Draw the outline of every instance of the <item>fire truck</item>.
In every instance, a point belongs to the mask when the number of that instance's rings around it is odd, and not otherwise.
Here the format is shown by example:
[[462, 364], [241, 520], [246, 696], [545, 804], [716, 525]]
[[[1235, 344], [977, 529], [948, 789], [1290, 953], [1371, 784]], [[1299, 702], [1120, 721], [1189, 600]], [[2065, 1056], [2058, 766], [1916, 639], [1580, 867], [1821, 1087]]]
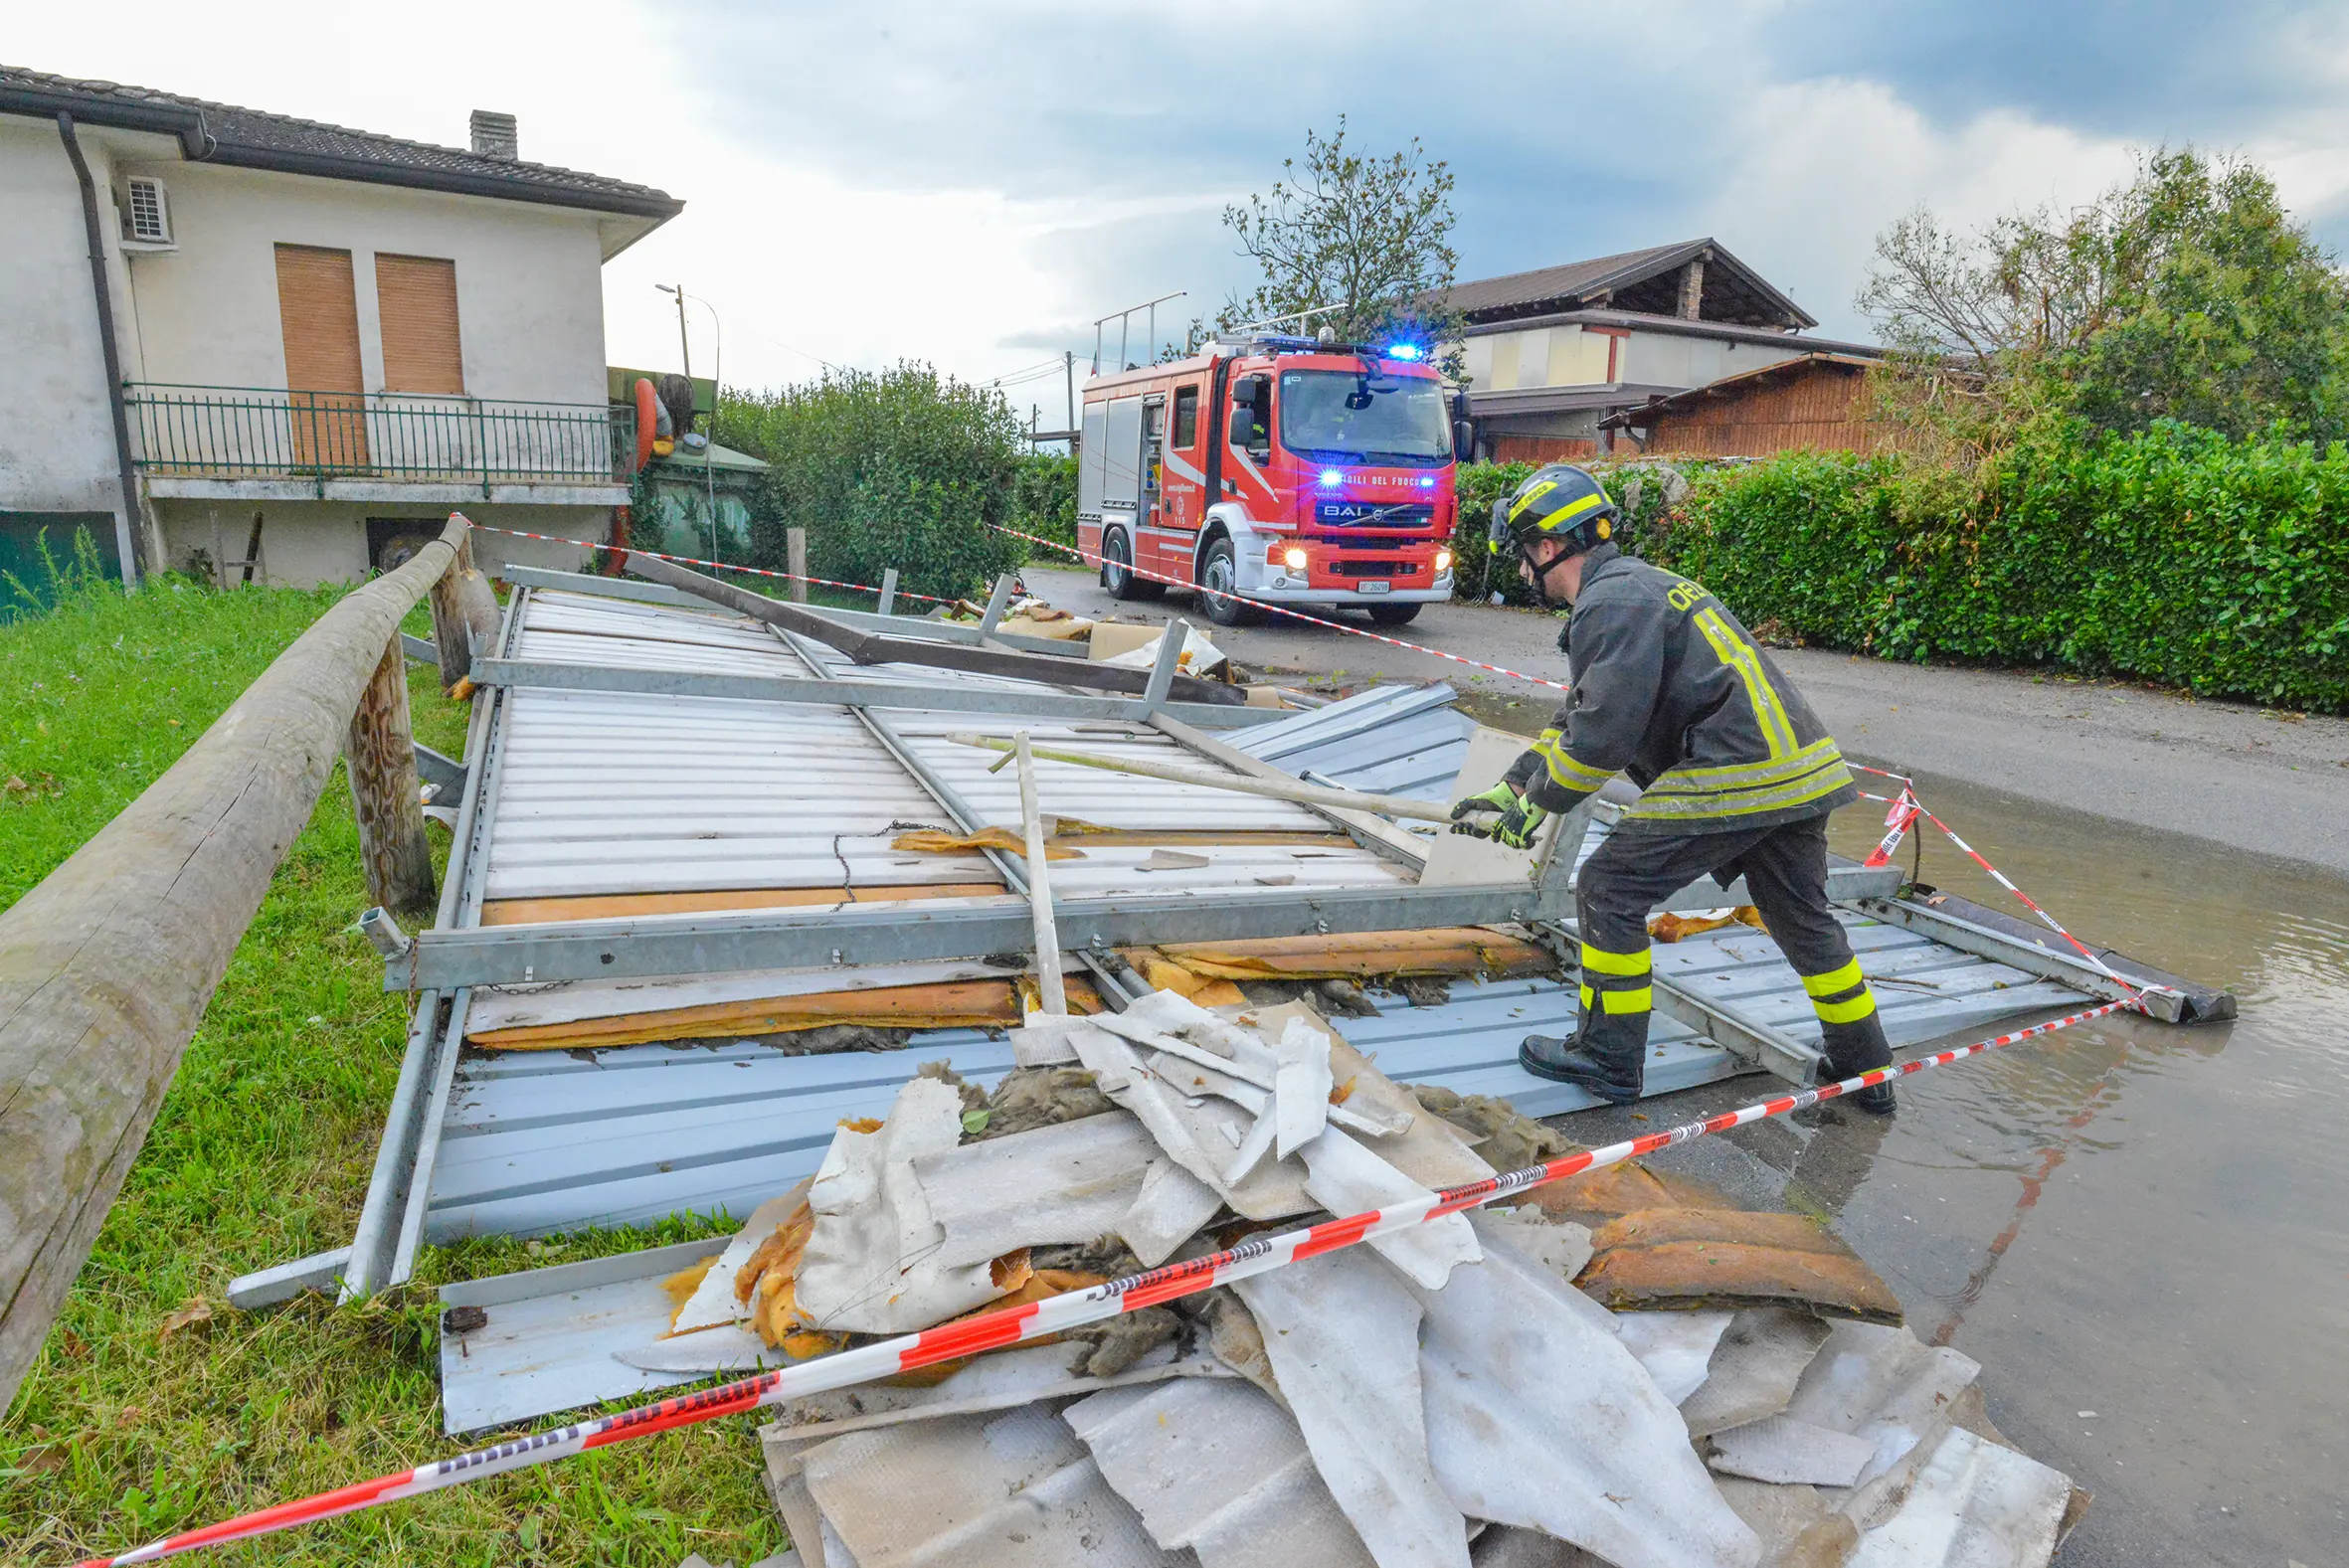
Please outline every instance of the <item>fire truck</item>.
[[1078, 541], [1108, 591], [1121, 600], [1152, 599], [1171, 586], [1191, 589], [1211, 619], [1228, 626], [1261, 618], [1263, 604], [1363, 609], [1378, 625], [1399, 626], [1452, 592], [1455, 463], [1469, 448], [1465, 395], [1450, 397], [1420, 348], [1399, 343], [1379, 350], [1303, 338], [1259, 336], [1214, 342], [1192, 358], [1095, 377], [1085, 387], [1078, 481]]

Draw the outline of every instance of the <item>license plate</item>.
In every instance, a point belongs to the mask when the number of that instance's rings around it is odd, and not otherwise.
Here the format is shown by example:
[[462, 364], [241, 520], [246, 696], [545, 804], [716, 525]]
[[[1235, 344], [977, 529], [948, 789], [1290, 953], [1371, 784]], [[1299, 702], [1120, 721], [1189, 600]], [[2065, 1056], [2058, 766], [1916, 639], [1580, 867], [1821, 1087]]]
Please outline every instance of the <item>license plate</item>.
[[1368, 580], [1357, 583], [1356, 592], [1363, 595], [1384, 595], [1390, 591], [1390, 582], [1383, 580]]

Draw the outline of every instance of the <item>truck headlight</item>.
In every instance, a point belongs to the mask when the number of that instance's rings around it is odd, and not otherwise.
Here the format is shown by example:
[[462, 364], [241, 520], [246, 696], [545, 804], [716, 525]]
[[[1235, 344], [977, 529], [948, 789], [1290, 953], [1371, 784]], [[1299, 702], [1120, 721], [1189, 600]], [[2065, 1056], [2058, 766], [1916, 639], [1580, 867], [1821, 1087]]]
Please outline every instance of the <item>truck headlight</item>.
[[1453, 563], [1453, 553], [1447, 549], [1439, 549], [1434, 556], [1433, 568], [1435, 575], [1441, 576], [1451, 570]]
[[1292, 572], [1301, 572], [1307, 570], [1309, 558], [1306, 550], [1296, 547], [1287, 549], [1283, 558], [1285, 566]]

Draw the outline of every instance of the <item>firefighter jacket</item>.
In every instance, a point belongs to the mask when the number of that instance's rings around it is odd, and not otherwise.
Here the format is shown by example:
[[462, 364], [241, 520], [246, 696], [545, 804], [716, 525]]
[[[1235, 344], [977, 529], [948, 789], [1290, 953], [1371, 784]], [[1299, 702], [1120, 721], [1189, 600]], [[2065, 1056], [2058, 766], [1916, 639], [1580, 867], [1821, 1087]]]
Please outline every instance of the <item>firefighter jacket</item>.
[[1589, 553], [1567, 630], [1573, 680], [1570, 696], [1536, 745], [1506, 775], [1534, 803], [1549, 811], [1565, 811], [1621, 772], [1643, 790], [1616, 831], [1680, 834], [1750, 828], [1821, 815], [1858, 797], [1838, 748], [1812, 710], [1723, 606], [1702, 586], [1601, 544]]

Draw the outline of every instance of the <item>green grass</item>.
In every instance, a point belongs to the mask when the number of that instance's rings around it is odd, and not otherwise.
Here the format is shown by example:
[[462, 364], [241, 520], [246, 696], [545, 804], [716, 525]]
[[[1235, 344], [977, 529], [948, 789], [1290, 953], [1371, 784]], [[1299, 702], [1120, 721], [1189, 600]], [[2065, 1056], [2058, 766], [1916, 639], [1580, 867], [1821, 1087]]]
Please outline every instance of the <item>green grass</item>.
[[[452, 1454], [439, 1423], [436, 1284], [714, 1233], [705, 1221], [576, 1237], [542, 1247], [495, 1240], [425, 1252], [417, 1283], [347, 1308], [315, 1296], [254, 1314], [228, 1308], [224, 1290], [234, 1276], [347, 1243], [357, 1219], [405, 1043], [404, 1000], [380, 990], [381, 962], [348, 927], [365, 903], [348, 791], [339, 768], [240, 947], [47, 1345], [0, 1425], [0, 1564], [49, 1564], [123, 1550], [160, 1534]], [[133, 599], [81, 582], [53, 612], [0, 626], [0, 908], [13, 903], [157, 777], [339, 592], [231, 591], [167, 582]], [[749, 1562], [780, 1547], [784, 1533], [762, 1491], [752, 1423], [735, 1418], [207, 1554], [224, 1563], [673, 1565], [689, 1552]], [[465, 710], [442, 698], [433, 670], [411, 666], [418, 739], [452, 755], [462, 750]], [[211, 1319], [165, 1334], [166, 1319], [201, 1301]]]

